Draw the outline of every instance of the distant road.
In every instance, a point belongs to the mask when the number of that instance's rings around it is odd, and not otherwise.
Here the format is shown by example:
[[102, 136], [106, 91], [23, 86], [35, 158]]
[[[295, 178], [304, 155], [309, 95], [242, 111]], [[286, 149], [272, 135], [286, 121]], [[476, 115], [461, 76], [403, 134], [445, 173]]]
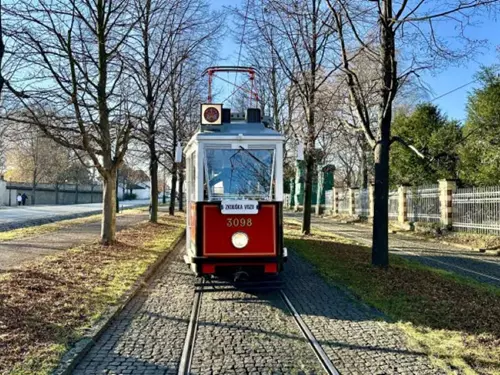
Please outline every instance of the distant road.
[[[0, 231], [15, 228], [39, 224], [49, 222], [61, 220], [73, 217], [85, 216], [101, 212], [102, 208], [102, 203], [96, 203], [92, 204], [62, 205], [53, 205], [0, 207]], [[135, 200], [131, 201], [119, 201], [120, 207], [129, 208], [139, 206], [145, 206], [149, 205], [149, 200]]]

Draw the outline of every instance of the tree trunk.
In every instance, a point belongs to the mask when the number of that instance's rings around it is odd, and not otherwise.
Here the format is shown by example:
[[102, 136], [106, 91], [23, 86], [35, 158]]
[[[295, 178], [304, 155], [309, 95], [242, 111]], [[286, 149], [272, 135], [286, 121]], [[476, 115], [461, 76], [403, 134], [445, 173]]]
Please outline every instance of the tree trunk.
[[158, 219], [158, 163], [156, 159], [156, 152], [155, 157], [150, 159], [150, 164], [149, 168], [150, 174], [150, 183], [151, 187], [150, 192], [150, 208], [149, 221], [153, 223], [157, 223]]
[[170, 201], [169, 208], [169, 215], [174, 215], [175, 211], [175, 204], [176, 198], [175, 200], [176, 195], [177, 175], [177, 164], [174, 163], [173, 166], [171, 181]]
[[116, 205], [117, 201], [116, 188], [117, 184], [116, 173], [116, 169], [109, 172], [110, 173], [103, 177], [103, 207], [101, 231], [101, 243], [104, 245], [110, 245], [115, 242], [116, 230]]
[[37, 183], [36, 178], [36, 169], [35, 167], [35, 172], [33, 176], [32, 185], [32, 189], [31, 204], [34, 205], [35, 205], [36, 199], [36, 187]]
[[314, 171], [314, 158], [310, 151], [308, 151], [306, 158], [305, 183], [304, 192], [303, 210], [302, 233], [305, 234], [310, 234], [311, 228], [311, 221], [312, 187], [312, 183]]
[[361, 151], [361, 156], [360, 177], [360, 187], [363, 189], [367, 189], [368, 185], [368, 164], [367, 157], [366, 142], [363, 138], [360, 143]]
[[378, 112], [378, 122], [380, 130], [380, 139], [376, 146], [374, 155], [375, 165], [374, 216], [373, 231], [372, 254], [372, 264], [376, 266], [387, 268], [389, 264], [388, 221], [389, 168], [390, 135], [392, 116], [392, 102], [398, 88], [397, 69], [397, 65], [395, 53], [395, 37], [393, 29], [393, 23], [392, 0], [385, 0], [382, 5], [382, 10], [381, 17], [379, 21], [381, 46], [380, 47], [380, 54], [382, 58], [381, 71], [381, 75], [383, 79], [383, 84], [380, 91], [380, 102]]
[[182, 212], [184, 211], [183, 206], [183, 193], [184, 175], [184, 171], [182, 167], [180, 167], [178, 172], [179, 178], [179, 196], [178, 201], [179, 211]]
[[385, 118], [382, 124], [381, 141], [376, 147], [374, 152], [375, 164], [375, 180], [374, 203], [373, 235], [372, 250], [372, 264], [381, 267], [388, 267], [389, 263], [388, 250], [388, 205], [389, 183], [389, 149], [390, 119]]

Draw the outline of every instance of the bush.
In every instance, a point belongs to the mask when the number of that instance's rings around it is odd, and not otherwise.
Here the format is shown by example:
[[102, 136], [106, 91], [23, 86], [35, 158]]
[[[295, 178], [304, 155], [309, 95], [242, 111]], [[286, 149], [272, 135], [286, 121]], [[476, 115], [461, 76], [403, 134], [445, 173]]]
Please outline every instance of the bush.
[[125, 193], [123, 196], [123, 200], [133, 200], [137, 199], [137, 195], [134, 193]]

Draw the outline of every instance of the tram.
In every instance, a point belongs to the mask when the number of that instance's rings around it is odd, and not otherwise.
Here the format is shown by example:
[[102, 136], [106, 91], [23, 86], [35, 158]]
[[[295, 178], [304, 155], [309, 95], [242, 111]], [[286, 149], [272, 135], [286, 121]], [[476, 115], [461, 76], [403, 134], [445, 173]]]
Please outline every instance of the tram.
[[[248, 108], [244, 114], [233, 113], [222, 104], [209, 102], [201, 105], [201, 122], [199, 130], [189, 141], [184, 149], [186, 160], [186, 172], [187, 228], [185, 261], [197, 276], [229, 274], [250, 277], [257, 275], [272, 275], [281, 272], [288, 253], [283, 245], [283, 146], [284, 138], [282, 134], [271, 127], [271, 123], [263, 119], [259, 108]], [[214, 73], [228, 70], [220, 68], [208, 68], [209, 80], [209, 99], [211, 99], [210, 84]], [[250, 68], [244, 68], [251, 76], [256, 73]]]

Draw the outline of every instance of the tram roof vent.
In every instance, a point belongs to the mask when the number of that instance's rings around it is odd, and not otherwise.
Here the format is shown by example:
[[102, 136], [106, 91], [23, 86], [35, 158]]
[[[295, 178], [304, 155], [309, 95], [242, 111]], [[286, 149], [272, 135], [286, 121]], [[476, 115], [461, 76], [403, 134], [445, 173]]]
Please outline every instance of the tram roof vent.
[[246, 112], [246, 121], [249, 123], [260, 123], [261, 121], [261, 113], [259, 108], [248, 108]]
[[222, 123], [231, 123], [231, 115], [232, 117], [231, 110], [228, 108], [223, 108], [222, 111]]

